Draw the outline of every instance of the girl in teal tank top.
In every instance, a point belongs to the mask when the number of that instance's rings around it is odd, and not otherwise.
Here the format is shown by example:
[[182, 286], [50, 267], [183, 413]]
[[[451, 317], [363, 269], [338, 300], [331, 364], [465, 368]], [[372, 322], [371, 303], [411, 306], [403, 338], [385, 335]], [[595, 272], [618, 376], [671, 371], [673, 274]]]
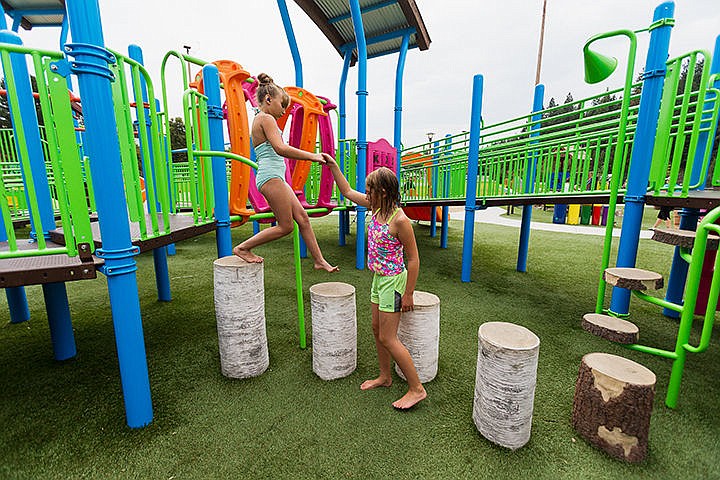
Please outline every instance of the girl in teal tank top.
[[290, 97], [283, 89], [275, 85], [271, 77], [263, 73], [257, 77], [258, 85], [256, 96], [260, 111], [254, 119], [251, 131], [253, 145], [257, 145], [255, 149], [258, 166], [256, 174], [256, 184], [259, 191], [266, 199], [275, 217], [276, 225], [263, 230], [235, 247], [233, 253], [247, 262], [260, 263], [263, 259], [252, 252], [253, 248], [285, 236], [293, 231], [293, 222], [297, 223], [301, 234], [314, 260], [314, 268], [334, 272], [339, 268], [331, 265], [324, 259], [311, 225], [309, 217], [290, 186], [285, 181], [285, 164], [284, 157], [317, 162], [323, 164], [333, 160], [331, 156], [325, 153], [316, 154], [298, 149], [284, 143], [276, 121], [283, 116], [290, 103]]

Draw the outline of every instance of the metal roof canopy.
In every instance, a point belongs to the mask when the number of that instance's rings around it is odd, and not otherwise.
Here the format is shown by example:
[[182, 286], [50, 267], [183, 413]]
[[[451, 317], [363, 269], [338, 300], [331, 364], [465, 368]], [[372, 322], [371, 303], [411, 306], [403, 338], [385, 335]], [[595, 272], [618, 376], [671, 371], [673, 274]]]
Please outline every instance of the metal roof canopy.
[[[62, 25], [66, 10], [64, 0], [0, 0], [0, 3], [6, 14], [13, 18], [15, 24], [18, 24], [26, 30], [30, 30], [34, 27], [58, 27]], [[14, 24], [12, 30], [18, 31]]]
[[[367, 55], [369, 59], [400, 51], [403, 35], [410, 33], [409, 48], [428, 49], [431, 41], [419, 10], [414, 0], [360, 0], [360, 4], [367, 45]], [[346, 49], [353, 49], [352, 64], [357, 60], [356, 42], [348, 0], [294, 0], [300, 7], [314, 22], [333, 45], [342, 58]]]

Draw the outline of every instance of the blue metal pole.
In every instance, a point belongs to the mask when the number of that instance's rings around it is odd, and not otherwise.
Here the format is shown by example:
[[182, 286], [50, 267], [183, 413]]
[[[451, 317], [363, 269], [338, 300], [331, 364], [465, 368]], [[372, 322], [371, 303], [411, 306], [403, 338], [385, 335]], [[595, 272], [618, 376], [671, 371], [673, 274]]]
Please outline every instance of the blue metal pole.
[[403, 36], [397, 63], [395, 85], [394, 129], [394, 146], [396, 150], [397, 158], [397, 162], [396, 166], [398, 179], [400, 179], [401, 149], [402, 147], [402, 129], [403, 79], [405, 63], [409, 44], [409, 33]]
[[[523, 207], [518, 250], [518, 258], [516, 268], [517, 272], [527, 272], [527, 261], [529, 245], [532, 213], [532, 205], [524, 205]], [[537, 154], [533, 152], [528, 162], [525, 174], [525, 183], [524, 187], [525, 193], [533, 193], [537, 158]], [[543, 109], [544, 93], [544, 85], [539, 84], [535, 86], [533, 101], [533, 112], [538, 112]], [[536, 114], [531, 117], [532, 124], [530, 137], [539, 137], [540, 122], [541, 114]], [[530, 144], [538, 143], [536, 141], [531, 141]]]
[[[636, 259], [646, 194], [655, 135], [658, 121], [658, 114], [666, 69], [665, 64], [667, 59], [672, 24], [664, 23], [651, 30], [650, 41], [646, 62], [636, 130], [629, 169], [625, 199], [625, 209], [618, 249], [616, 267], [634, 267]], [[617, 314], [627, 314], [629, 310], [630, 290], [613, 287], [610, 311]], [[674, 11], [674, 4], [666, 1], [655, 9], [653, 22], [672, 18]], [[623, 148], [619, 144], [617, 148]]]
[[[448, 239], [449, 217], [449, 206], [445, 205], [442, 208], [441, 238], [440, 247], [446, 250]], [[450, 174], [448, 166], [443, 166], [443, 198], [447, 199], [449, 197], [450, 183]], [[444, 151], [447, 152], [452, 148], [452, 142], [451, 135], [447, 133], [445, 140], [445, 146]]]
[[136, 276], [136, 264], [134, 258], [138, 251], [132, 244], [126, 212], [127, 207], [122, 179], [120, 150], [110, 84], [114, 77], [108, 65], [114, 59], [104, 46], [98, 0], [68, 0], [66, 4], [74, 43], [66, 45], [66, 54], [75, 58], [70, 62], [72, 71], [77, 75], [80, 91], [84, 100], [83, 111], [86, 128], [85, 144], [90, 160], [95, 192], [99, 223], [103, 244], [95, 253], [105, 261], [103, 272], [107, 275], [108, 289], [112, 313], [127, 423], [132, 428], [143, 427], [152, 421], [153, 414]]
[[474, 216], [476, 208], [477, 186], [479, 151], [483, 87], [483, 76], [478, 74], [473, 77], [473, 84], [470, 126], [470, 143], [468, 153], [468, 169], [466, 191], [462, 262], [461, 278], [462, 282], [471, 282], [473, 240], [474, 234]]
[[[432, 198], [438, 198], [439, 169], [438, 165], [439, 159], [439, 142], [437, 141], [431, 144], [431, 146], [433, 153], [432, 183]], [[430, 237], [433, 238], [436, 236], [436, 209], [434, 206], [430, 208]]]
[[[715, 131], [714, 129], [701, 131], [698, 136], [697, 147], [691, 175], [691, 185], [695, 185], [701, 180], [700, 176], [703, 168], [703, 159], [706, 147], [708, 143], [710, 130]], [[710, 74], [720, 73], [720, 36], [717, 36], [710, 68]], [[703, 127], [710, 127], [709, 122], [712, 115], [707, 113], [702, 116]], [[709, 164], [712, 162], [712, 155], [709, 155], [707, 160], [706, 179], [710, 172]], [[718, 88], [720, 85], [720, 80], [716, 80], [710, 87]], [[704, 105], [705, 109], [712, 109], [712, 103], [708, 102]], [[702, 183], [698, 190], [705, 190], [705, 182]], [[692, 73], [688, 72], [688, 78]]]
[[61, 282], [42, 284], [43, 293], [46, 307], [51, 338], [55, 360], [60, 361], [75, 357], [77, 353], [73, 330], [70, 318], [69, 304], [65, 284]]
[[[227, 183], [226, 162], [223, 157], [212, 157], [212, 170], [215, 201], [215, 215], [217, 227], [216, 239], [218, 255], [219, 258], [232, 255], [232, 241], [231, 237], [228, 187]], [[208, 98], [208, 118], [210, 141], [210, 149], [214, 151], [224, 151], [223, 122], [223, 114], [221, 102], [219, 76], [217, 67], [211, 63], [203, 67], [203, 79], [205, 87], [205, 94]]]
[[[689, 265], [681, 256], [679, 247], [675, 247], [671, 269], [668, 281], [665, 300], [677, 304], [682, 304], [685, 285]], [[712, 141], [707, 131], [703, 131], [699, 134], [695, 161], [691, 175], [691, 184], [697, 184], [700, 180], [700, 176], [702, 168], [702, 157], [708, 141]], [[680, 213], [680, 229], [695, 231], [697, 227], [699, 209], [683, 208]], [[710, 69], [711, 74], [720, 72], [720, 36], [717, 36]], [[663, 315], [672, 318], [679, 318], [680, 314], [674, 310], [663, 308]], [[720, 87], [720, 80], [716, 80], [713, 86], [716, 88]], [[705, 182], [702, 182], [700, 189], [705, 189]], [[709, 164], [706, 175], [710, 172]], [[711, 161], [711, 155], [707, 161]]]
[[[42, 149], [39, 126], [33, 94], [25, 56], [21, 54], [11, 54], [10, 61], [16, 90], [7, 94], [15, 95], [18, 101], [19, 111], [14, 111], [11, 102], [7, 102], [13, 126], [23, 125], [25, 137], [25, 147], [31, 172], [25, 172], [21, 161], [20, 168], [24, 184], [32, 178], [35, 188], [37, 206], [40, 225], [35, 224], [31, 201], [26, 188], [25, 193], [28, 206], [31, 210], [31, 238], [40, 235], [49, 240], [49, 231], [56, 227], [44, 154]], [[43, 284], [43, 291], [46, 298], [46, 306], [56, 359], [66, 359], [75, 355], [76, 350], [66, 290], [64, 283]], [[15, 323], [29, 319], [29, 311], [24, 288], [18, 287], [7, 291], [11, 317]], [[18, 45], [23, 45], [18, 33], [2, 30], [0, 34], [0, 42]], [[19, 135], [15, 134], [16, 152], [21, 156], [23, 151], [19, 142]]]
[[303, 87], [303, 75], [301, 58], [299, 52], [297, 43], [289, 14], [285, 0], [277, 0], [277, 2], [281, 17], [293, 60], [295, 69], [295, 83], [297, 87]]
[[[367, 158], [366, 116], [367, 110], [367, 52], [364, 28], [359, 4], [359, 0], [350, 0], [351, 12], [356, 41], [358, 57], [358, 89], [356, 93], [358, 100], [357, 161], [357, 191], [365, 192], [366, 164]], [[365, 216], [367, 209], [358, 205], [356, 212], [357, 233], [356, 244], [356, 268], [360, 270], [364, 269], [365, 249]]]
[[[19, 111], [14, 111], [9, 101], [8, 106], [13, 126], [22, 125], [25, 136], [25, 145], [19, 145], [19, 135], [15, 134], [16, 151], [20, 156], [23, 149], [27, 151], [30, 172], [25, 172], [21, 161], [20, 166], [23, 182], [27, 184], [29, 177], [34, 181], [38, 211], [34, 213], [40, 217], [41, 225], [35, 225], [34, 215], [30, 215], [31, 231], [31, 236], [42, 235], [45, 239], [49, 239], [49, 231], [55, 229], [55, 221], [49, 184], [42, 147], [39, 126], [33, 94], [25, 56], [24, 54], [10, 53], [11, 66], [4, 66], [4, 71], [12, 70], [15, 83], [15, 91], [6, 93], [16, 97], [18, 101]], [[16, 45], [23, 45], [19, 35], [11, 31], [3, 30], [0, 34], [0, 43], [6, 43]], [[28, 206], [32, 206], [26, 189], [25, 193]]]
[[[295, 69], [295, 83], [297, 87], [303, 87], [303, 77], [302, 64], [296, 39], [285, 0], [277, 0], [278, 6], [286, 35], [291, 52]], [[307, 258], [307, 248], [303, 238], [299, 234], [299, 229], [293, 229], [294, 242], [299, 242], [299, 250], [301, 258]]]
[[[156, 285], [159, 301], [171, 301], [172, 297], [170, 287], [169, 272], [167, 260], [167, 250], [164, 246], [153, 249], [153, 257]], [[151, 143], [149, 146], [149, 152], [142, 151], [142, 142], [140, 142], [141, 155], [143, 170], [143, 174], [148, 182], [152, 182], [156, 185], [156, 178], [154, 157]], [[147, 86], [144, 77], [140, 76], [140, 87], [142, 98], [135, 98], [137, 108], [148, 103]], [[140, 47], [136, 45], [129, 45], [128, 50], [128, 56], [142, 65], [144, 65], [143, 55]], [[147, 137], [151, 142], [156, 140], [152, 138], [151, 127], [151, 112], [149, 108], [144, 108], [146, 121], [145, 129]], [[161, 210], [159, 199], [155, 201], [159, 212]], [[136, 121], [137, 128], [143, 128]]]
[[11, 323], [21, 323], [30, 320], [30, 313], [26, 293], [24, 287], [12, 287], [5, 289], [6, 296], [9, 309]]
[[[6, 296], [10, 315], [10, 323], [20, 323], [30, 320], [30, 314], [26, 293], [24, 287], [10, 287], [5, 289]], [[7, 241], [7, 236], [4, 228], [0, 230], [0, 242], [4, 242]], [[0, 15], [3, 9], [0, 5]]]
[[[346, 86], [349, 68], [352, 56], [352, 49], [345, 49], [343, 65], [339, 86], [338, 109], [339, 114], [338, 135], [340, 141], [339, 146], [339, 164], [341, 172], [345, 172], [346, 142]], [[346, 228], [346, 224], [349, 217], [349, 212], [345, 210], [339, 212], [339, 226], [338, 230], [339, 234], [339, 246], [345, 246], [346, 242], [345, 236], [350, 232]], [[342, 194], [339, 199], [342, 200]]]

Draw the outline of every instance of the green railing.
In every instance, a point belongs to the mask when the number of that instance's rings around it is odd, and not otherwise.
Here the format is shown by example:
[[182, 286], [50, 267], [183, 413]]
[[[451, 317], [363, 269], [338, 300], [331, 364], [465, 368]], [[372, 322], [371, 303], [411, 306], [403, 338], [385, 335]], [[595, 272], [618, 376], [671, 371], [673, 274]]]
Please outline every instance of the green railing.
[[[116, 63], [110, 66], [117, 79], [112, 83], [113, 102], [121, 149], [121, 165], [130, 222], [137, 224], [141, 240], [171, 234], [170, 215], [170, 196], [167, 165], [163, 146], [165, 140], [161, 137], [160, 118], [153, 100], [144, 105], [142, 88], [143, 82], [147, 91], [147, 98], [154, 99], [155, 95], [150, 75], [142, 65], [126, 56], [113, 52], [116, 58]], [[135, 119], [137, 127], [132, 124]]]
[[0, 195], [0, 208], [7, 237], [7, 250], [0, 252], [0, 258], [21, 257], [65, 253], [73, 257], [78, 254], [78, 243], [87, 243], [93, 248], [85, 187], [82, 174], [82, 160], [76, 138], [67, 86], [56, 63], [64, 60], [62, 53], [28, 48], [15, 45], [1, 44], [0, 50], [9, 106], [14, 111], [19, 111], [15, 74], [11, 61], [11, 54], [26, 55], [30, 71], [37, 79], [37, 90], [41, 114], [39, 120], [45, 127], [45, 136], [38, 132], [47, 144], [43, 147], [46, 163], [45, 174], [52, 185], [47, 193], [57, 211], [64, 229], [65, 247], [49, 249], [43, 235], [38, 235], [37, 240], [29, 250], [27, 245], [20, 251], [13, 225], [13, 214], [10, 205], [20, 205], [18, 198], [27, 196], [29, 203], [25, 209], [35, 225], [42, 225], [40, 217], [36, 181], [31, 170], [26, 137], [29, 126], [16, 122], [13, 126], [17, 142], [5, 136], [3, 146], [4, 152], [14, 151], [17, 163], [22, 166], [24, 177], [21, 187], [16, 180], [6, 178], [4, 165]]
[[[209, 151], [210, 145], [207, 106], [207, 97], [193, 89], [187, 89], [183, 96], [184, 121], [186, 126], [186, 139], [188, 159], [189, 197], [194, 221], [196, 225], [213, 221], [214, 196], [212, 178], [211, 156], [201, 155], [198, 151]], [[218, 156], [227, 152], [216, 152]]]
[[[610, 184], [612, 161], [617, 144], [621, 99], [614, 99], [621, 90], [616, 90], [495, 124], [482, 126], [478, 164], [477, 198], [534, 196], [574, 196], [580, 194], [610, 194]], [[402, 151], [401, 182], [403, 200], [409, 203], [431, 199], [448, 200], [465, 199], [469, 134], [465, 132], [444, 139], [407, 148]], [[617, 171], [622, 184], [625, 180], [637, 115], [638, 94], [633, 94], [628, 115], [628, 129]], [[540, 115], [540, 120], [533, 120], [534, 115]]]
[[[689, 191], [704, 186], [710, 159], [712, 153], [720, 106], [720, 90], [713, 88], [709, 73], [711, 60], [709, 52], [698, 50], [668, 61], [652, 163], [650, 174], [650, 191], [657, 196], [687, 196]], [[692, 88], [693, 74], [702, 62], [700, 82], [696, 90]], [[692, 185], [690, 172], [692, 172], [696, 162], [700, 162], [699, 181]], [[720, 184], [720, 171], [716, 163], [715, 171], [712, 177], [713, 185]], [[709, 140], [703, 145], [698, 146], [698, 139], [704, 136]], [[681, 86], [681, 74], [686, 71], [685, 82]]]

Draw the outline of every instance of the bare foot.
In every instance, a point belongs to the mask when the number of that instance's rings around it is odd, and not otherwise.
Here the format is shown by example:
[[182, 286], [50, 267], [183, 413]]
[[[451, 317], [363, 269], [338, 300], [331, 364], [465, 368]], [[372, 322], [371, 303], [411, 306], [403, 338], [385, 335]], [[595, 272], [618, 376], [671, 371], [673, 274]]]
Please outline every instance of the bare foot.
[[320, 262], [315, 262], [314, 267], [314, 268], [318, 270], [322, 269], [328, 272], [335, 272], [339, 271], [339, 267], [330, 265], [327, 261], [324, 260]]
[[363, 390], [369, 390], [378, 387], [388, 387], [392, 385], [392, 379], [385, 380], [379, 377], [371, 380], [367, 380], [361, 384], [360, 389]]
[[263, 263], [263, 258], [256, 255], [249, 250], [244, 249], [239, 246], [233, 247], [233, 254], [239, 257], [249, 263]]
[[427, 394], [423, 387], [422, 391], [418, 392], [410, 390], [402, 397], [398, 400], [392, 403], [393, 407], [400, 410], [405, 410], [409, 409], [421, 401], [426, 398]]

